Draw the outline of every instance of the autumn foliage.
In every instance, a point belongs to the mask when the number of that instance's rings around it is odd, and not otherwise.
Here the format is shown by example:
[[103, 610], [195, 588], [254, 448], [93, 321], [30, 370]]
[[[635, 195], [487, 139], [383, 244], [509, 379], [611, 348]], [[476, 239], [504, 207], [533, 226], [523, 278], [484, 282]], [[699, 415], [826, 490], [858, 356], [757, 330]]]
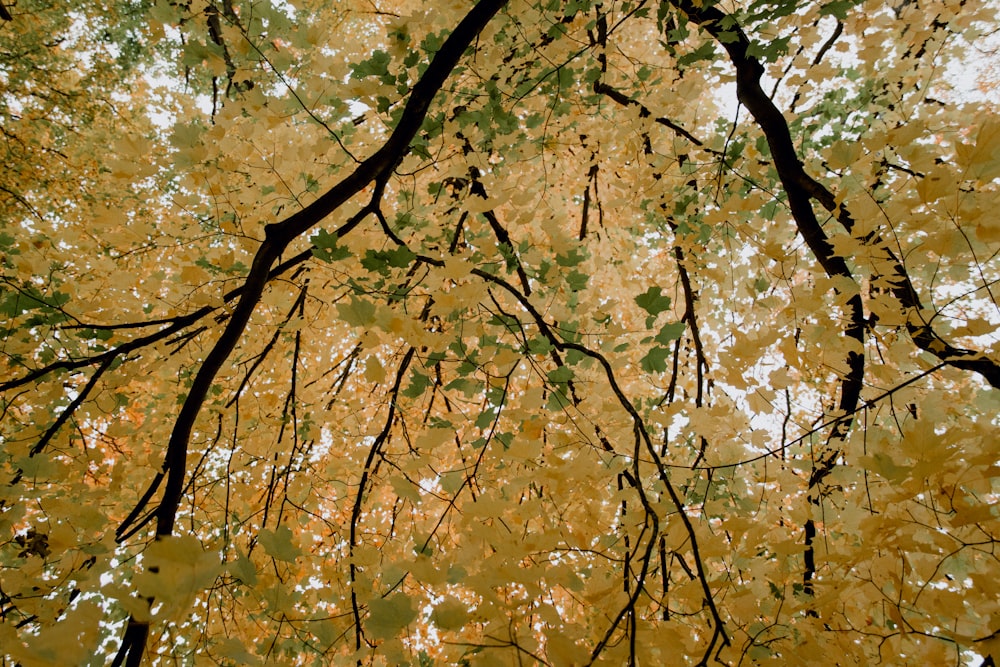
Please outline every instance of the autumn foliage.
[[995, 60], [996, 3], [985, 0], [761, 0], [408, 2], [404, 0], [107, 0], [103, 3], [4, 2], [0, 20], [0, 323], [0, 665], [48, 665], [978, 665], [1000, 659], [1000, 303], [1000, 116], [977, 85]]

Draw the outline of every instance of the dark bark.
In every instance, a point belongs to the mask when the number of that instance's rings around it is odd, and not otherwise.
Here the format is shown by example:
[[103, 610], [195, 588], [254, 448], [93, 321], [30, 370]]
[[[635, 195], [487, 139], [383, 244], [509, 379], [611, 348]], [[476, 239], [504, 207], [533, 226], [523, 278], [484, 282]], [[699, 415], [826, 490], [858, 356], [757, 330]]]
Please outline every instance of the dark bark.
[[[188, 446], [195, 423], [209, 390], [217, 375], [244, 334], [248, 322], [262, 295], [274, 264], [291, 242], [309, 230], [373, 182], [387, 180], [395, 166], [408, 153], [409, 145], [422, 123], [433, 99], [477, 35], [506, 4], [506, 0], [482, 0], [462, 20], [434, 56], [423, 76], [413, 87], [398, 124], [383, 146], [345, 178], [307, 207], [283, 220], [265, 227], [266, 238], [258, 249], [244, 283], [240, 297], [225, 328], [198, 370], [176, 420], [167, 447], [163, 468], [166, 478], [162, 499], [156, 511], [156, 536], [163, 537], [173, 534], [177, 511], [183, 494]], [[142, 657], [146, 634], [126, 644], [123, 638], [122, 648], [128, 655], [129, 664]], [[133, 638], [126, 630], [126, 639]], [[342, 234], [352, 230], [342, 228]]]

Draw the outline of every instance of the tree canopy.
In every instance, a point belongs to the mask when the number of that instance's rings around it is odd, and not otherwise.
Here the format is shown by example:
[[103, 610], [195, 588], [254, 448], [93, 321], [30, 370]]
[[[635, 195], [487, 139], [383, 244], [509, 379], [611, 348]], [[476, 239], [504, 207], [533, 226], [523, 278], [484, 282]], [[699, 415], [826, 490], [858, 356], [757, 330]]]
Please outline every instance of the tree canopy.
[[989, 89], [998, 7], [989, 0], [602, 0], [537, 1], [275, 0], [4, 0], [0, 20], [0, 306], [3, 328], [0, 415], [0, 652], [4, 665], [336, 665], [989, 664], [1000, 657], [1000, 303], [1000, 117]]

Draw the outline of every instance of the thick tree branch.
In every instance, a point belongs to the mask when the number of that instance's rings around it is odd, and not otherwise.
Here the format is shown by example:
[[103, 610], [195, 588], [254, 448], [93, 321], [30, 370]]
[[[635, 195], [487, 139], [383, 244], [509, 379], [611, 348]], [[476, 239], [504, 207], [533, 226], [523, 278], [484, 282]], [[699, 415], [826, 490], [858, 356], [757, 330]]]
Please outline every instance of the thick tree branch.
[[[356, 168], [352, 173], [310, 205], [282, 221], [265, 226], [266, 238], [255, 255], [240, 298], [226, 327], [200, 367], [176, 420], [167, 445], [163, 469], [167, 476], [162, 499], [157, 511], [156, 536], [172, 535], [184, 484], [188, 445], [194, 425], [212, 383], [242, 336], [268, 281], [271, 268], [288, 245], [374, 181], [387, 179], [395, 165], [407, 152], [410, 142], [420, 127], [433, 99], [468, 47], [487, 24], [506, 5], [506, 0], [483, 0], [466, 15], [444, 42], [411, 92], [397, 126], [383, 146]], [[141, 657], [144, 641], [130, 647], [129, 659], [137, 650]]]
[[[713, 7], [699, 7], [689, 0], [674, 0], [673, 5], [682, 11], [696, 24], [708, 31], [725, 49], [736, 70], [738, 100], [748, 109], [765, 136], [780, 180], [786, 192], [788, 203], [800, 234], [828, 276], [843, 278], [850, 282], [852, 292], [847, 301], [849, 318], [844, 328], [845, 335], [855, 341], [857, 349], [849, 351], [847, 357], [848, 372], [842, 377], [838, 419], [831, 430], [829, 441], [838, 443], [813, 462], [813, 469], [809, 482], [809, 502], [818, 505], [821, 495], [819, 484], [833, 469], [840, 454], [838, 444], [846, 438], [859, 402], [864, 378], [864, 359], [863, 352], [865, 325], [862, 300], [858, 285], [845, 259], [835, 252], [813, 210], [812, 199], [817, 199], [826, 209], [835, 205], [831, 194], [805, 171], [797, 154], [786, 119], [760, 86], [764, 67], [750, 52], [751, 43], [734, 18]], [[812, 594], [812, 580], [816, 571], [813, 543], [817, 528], [810, 517], [805, 524], [804, 589], [807, 594]]]
[[[764, 69], [761, 63], [749, 54], [750, 40], [729, 17], [714, 7], [700, 8], [688, 0], [678, 0], [672, 3], [694, 22], [707, 30], [724, 47], [736, 69], [738, 99], [751, 113], [767, 140], [778, 175], [786, 191], [789, 205], [800, 234], [828, 276], [845, 278], [855, 284], [854, 293], [848, 299], [849, 320], [844, 329], [847, 336], [863, 347], [864, 337], [864, 319], [861, 297], [852, 274], [844, 258], [835, 253], [813, 210], [811, 201], [814, 197], [825, 207], [834, 205], [830, 193], [806, 173], [795, 149], [788, 125], [782, 114], [762, 89], [760, 82]], [[864, 357], [859, 351], [850, 351], [848, 355], [848, 371], [843, 379], [839, 409], [844, 416], [852, 413], [859, 401], [864, 372]], [[833, 438], [844, 438], [850, 420], [834, 428]], [[734, 27], [722, 28], [728, 18]]]
[[345, 178], [310, 205], [280, 222], [266, 225], [266, 239], [258, 250], [244, 285], [244, 290], [227, 326], [201, 366], [178, 416], [168, 444], [164, 469], [168, 472], [167, 481], [157, 518], [157, 535], [171, 535], [182, 488], [187, 446], [194, 423], [213, 380], [238, 342], [263, 292], [271, 267], [288, 245], [374, 181], [387, 178], [421, 125], [432, 100], [471, 42], [499, 10], [506, 4], [506, 0], [483, 0], [461, 21], [436, 54], [421, 79], [414, 85], [398, 125], [383, 146]]
[[[760, 78], [764, 71], [760, 62], [748, 54], [750, 41], [741, 30], [723, 29], [727, 15], [714, 7], [698, 8], [689, 0], [682, 0], [672, 3], [687, 14], [692, 21], [706, 29], [726, 50], [737, 71], [737, 94], [740, 101], [748, 108], [765, 135], [800, 233], [828, 275], [851, 276], [845, 261], [834, 253], [812, 210], [810, 199], [815, 199], [824, 209], [833, 214], [849, 233], [854, 229], [854, 221], [846, 207], [839, 205], [831, 191], [806, 173], [797, 155], [784, 117], [760, 86]], [[907, 329], [917, 346], [956, 368], [977, 372], [995, 388], [1000, 388], [1000, 364], [978, 352], [955, 347], [942, 338], [920, 316], [923, 306], [904, 266], [882, 239], [875, 235], [862, 240], [880, 248], [893, 267], [895, 273], [892, 291], [908, 314]], [[854, 376], [858, 374], [856, 386], [860, 393], [860, 376], [863, 372], [863, 358], [849, 359], [850, 370], [847, 377], [850, 386], [845, 385], [840, 408], [845, 412], [849, 409], [844, 400], [854, 391]], [[847, 302], [852, 312], [852, 323], [844, 332], [861, 342], [863, 335], [860, 294]], [[728, 34], [736, 34], [736, 40], [729, 39]]]

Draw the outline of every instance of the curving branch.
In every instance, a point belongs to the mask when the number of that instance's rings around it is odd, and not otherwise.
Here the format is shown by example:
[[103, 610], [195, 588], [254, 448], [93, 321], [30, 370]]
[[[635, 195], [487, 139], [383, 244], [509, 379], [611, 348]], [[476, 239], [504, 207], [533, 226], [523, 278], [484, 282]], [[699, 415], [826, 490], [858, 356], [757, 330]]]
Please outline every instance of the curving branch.
[[[505, 280], [475, 267], [470, 273], [500, 287], [513, 296], [529, 314], [541, 332], [552, 346], [561, 351], [572, 350], [597, 361], [604, 371], [611, 390], [618, 402], [630, 416], [633, 423], [635, 447], [633, 454], [633, 484], [649, 519], [653, 521], [652, 532], [647, 549], [643, 557], [639, 581], [643, 579], [652, 559], [659, 531], [659, 518], [645, 494], [637, 465], [643, 449], [657, 468], [658, 479], [664, 486], [685, 528], [695, 561], [696, 575], [704, 593], [704, 602], [714, 622], [713, 634], [701, 664], [706, 664], [717, 642], [728, 645], [730, 640], [721, 615], [713, 597], [704, 564], [700, 555], [697, 537], [683, 501], [670, 480], [668, 471], [653, 443], [642, 417], [619, 385], [612, 366], [604, 355], [581, 344], [560, 339], [530, 300]], [[629, 602], [615, 619], [603, 638], [592, 652], [591, 661], [596, 660], [603, 647], [610, 641], [613, 633], [643, 590], [643, 586], [637, 586]], [[438, 265], [444, 265], [438, 260], [420, 256], [421, 261]]]
[[74, 412], [87, 398], [101, 377], [112, 365], [114, 358], [110, 357], [104, 360], [69, 405], [63, 411], [53, 424], [48, 428], [39, 440], [30, 449], [29, 456], [33, 457], [41, 453], [50, 441], [70, 418]]
[[357, 568], [354, 551], [357, 545], [357, 530], [360, 523], [364, 499], [368, 486], [369, 478], [374, 475], [377, 464], [376, 459], [382, 455], [382, 450], [389, 438], [395, 418], [400, 387], [416, 351], [414, 347], [409, 347], [398, 367], [393, 385], [389, 391], [389, 407], [384, 426], [371, 445], [362, 474], [352, 511], [349, 529], [349, 580], [351, 584], [351, 604], [355, 625], [355, 648], [361, 651], [364, 635], [360, 609], [357, 599]]
[[[395, 166], [408, 152], [410, 143], [423, 122], [432, 101], [475, 38], [505, 5], [507, 0], [482, 0], [458, 24], [432, 59], [420, 80], [414, 85], [396, 127], [380, 149], [364, 161], [350, 174], [308, 206], [279, 222], [265, 225], [265, 238], [254, 257], [241, 294], [226, 327], [206, 357], [194, 379], [175, 422], [167, 446], [162, 469], [166, 476], [162, 499], [156, 511], [156, 536], [168, 536], [172, 534], [184, 487], [188, 446], [194, 425], [214, 379], [240, 340], [266, 286], [272, 268], [288, 245], [374, 182], [387, 180]], [[141, 640], [123, 644], [116, 660], [127, 654], [129, 663], [140, 660], [145, 644], [144, 634]], [[343, 225], [341, 235], [351, 231], [361, 220], [357, 218], [354, 225]]]
[[[860, 292], [845, 259], [835, 252], [812, 207], [812, 199], [816, 199], [826, 207], [826, 200], [834, 207], [833, 196], [805, 171], [797, 154], [786, 119], [760, 86], [765, 67], [749, 53], [751, 42], [732, 17], [713, 7], [699, 7], [689, 0], [674, 0], [673, 5], [682, 11], [696, 24], [702, 27], [722, 45], [736, 69], [737, 98], [750, 112], [766, 138], [780, 180], [785, 189], [789, 206], [800, 234], [828, 276], [845, 278], [855, 284], [855, 292], [847, 302], [850, 313], [849, 323], [845, 327], [845, 334], [860, 344], [864, 342], [864, 318]], [[843, 379], [839, 409], [846, 414], [855, 408], [859, 400], [864, 371], [864, 358], [860, 353], [850, 352], [848, 356], [848, 372]], [[842, 439], [847, 425], [835, 430], [835, 436]]]
[[[786, 192], [789, 205], [799, 233], [828, 276], [850, 280], [852, 293], [847, 302], [850, 317], [843, 332], [858, 343], [858, 349], [863, 350], [865, 326], [861, 295], [856, 281], [844, 258], [835, 252], [813, 209], [813, 200], [834, 216], [850, 234], [856, 227], [847, 207], [838, 204], [832, 192], [806, 172], [796, 151], [786, 119], [760, 86], [764, 66], [750, 54], [750, 41], [734, 19], [715, 7], [701, 7], [688, 0], [674, 0], [672, 4], [693, 22], [706, 30], [726, 51], [736, 70], [738, 100], [748, 109], [767, 140], [778, 176]], [[876, 232], [861, 240], [880, 249], [892, 268], [891, 290], [907, 315], [907, 330], [916, 345], [948, 365], [978, 373], [994, 387], [1000, 387], [1000, 364], [980, 353], [955, 347], [939, 336], [922, 316], [923, 305], [904, 265]], [[809, 481], [809, 502], [819, 505], [822, 494], [821, 484], [836, 466], [840, 455], [839, 446], [832, 444], [845, 439], [860, 403], [865, 361], [862, 352], [850, 351], [847, 358], [848, 371], [842, 379], [838, 414], [828, 440], [829, 448], [815, 459]], [[804, 527], [805, 544], [803, 581], [806, 594], [813, 592], [812, 582], [816, 571], [814, 543], [817, 533], [816, 524], [809, 518]], [[838, 30], [830, 40], [840, 35]]]
[[[513, 263], [525, 294], [531, 295], [530, 282], [518, 256], [517, 251], [506, 228], [501, 223], [493, 210], [483, 212], [483, 217], [487, 220], [498, 241], [503, 255], [509, 253], [510, 259], [507, 261]], [[479, 178], [479, 170], [473, 166], [470, 170], [471, 185], [470, 186], [470, 193], [484, 200], [488, 199], [488, 194]]]
[[[821, 482], [834, 468], [840, 455], [839, 444], [846, 439], [859, 403], [864, 376], [865, 360], [863, 354], [865, 323], [860, 289], [845, 259], [835, 252], [813, 209], [812, 199], [816, 199], [826, 208], [836, 208], [831, 193], [806, 172], [795, 148], [787, 121], [760, 85], [765, 68], [750, 52], [750, 40], [734, 18], [715, 7], [696, 6], [691, 0], [675, 0], [671, 3], [693, 22], [706, 30], [724, 48], [736, 70], [737, 98], [749, 111], [764, 134], [798, 231], [814, 256], [828, 276], [846, 279], [851, 286], [847, 305], [850, 317], [844, 328], [844, 334], [855, 341], [858, 349], [849, 351], [847, 357], [848, 372], [842, 377], [837, 419], [832, 427], [828, 441], [828, 450], [815, 460], [809, 482], [809, 502], [818, 505], [822, 496]], [[813, 593], [812, 581], [816, 573], [814, 541], [818, 529], [812, 519], [807, 519], [804, 529], [805, 544], [803, 581], [805, 594]]]
[[[806, 172], [795, 150], [787, 123], [782, 114], [762, 89], [760, 79], [764, 72], [763, 64], [749, 54], [750, 42], [743, 30], [721, 27], [736, 24], [733, 18], [714, 7], [700, 8], [689, 0], [678, 0], [672, 3], [716, 39], [725, 49], [736, 69], [738, 99], [751, 113], [767, 139], [778, 175], [785, 189], [799, 232], [816, 258], [829, 276], [841, 276], [853, 279], [844, 259], [834, 252], [812, 209], [812, 199], [835, 217], [850, 234], [855, 225], [848, 208], [838, 204], [833, 193]], [[907, 329], [916, 346], [953, 367], [978, 373], [993, 387], [1000, 388], [1000, 363], [979, 352], [955, 347], [937, 333], [921, 316], [923, 304], [902, 262], [876, 232], [862, 239], [880, 250], [893, 268], [892, 292], [907, 313]], [[864, 361], [859, 355], [851, 355], [840, 407], [843, 412], [848, 411], [855, 385], [859, 394]], [[847, 301], [852, 313], [851, 324], [844, 330], [847, 335], [861, 342], [864, 330], [859, 293]], [[853, 396], [852, 406], [856, 406], [858, 396]]]
[[[0, 383], [0, 393], [37, 381], [50, 374], [60, 371], [70, 371], [91, 366], [100, 365], [119, 358], [126, 360], [131, 353], [159, 342], [195, 324], [206, 317], [220, 310], [220, 306], [204, 306], [184, 315], [143, 321], [114, 324], [105, 324], [81, 322], [60, 327], [63, 331], [86, 329], [109, 331], [132, 329], [141, 329], [154, 326], [163, 326], [160, 330], [128, 341], [94, 356], [75, 359], [61, 359], [32, 370], [19, 377]], [[268, 273], [267, 282], [272, 281], [312, 257], [312, 249], [308, 249], [277, 265]], [[239, 299], [244, 292], [241, 286], [223, 294], [222, 301], [227, 304]], [[370, 209], [365, 208], [347, 222], [353, 226], [370, 213]], [[227, 315], [218, 315], [216, 320], [222, 322]]]
[[[170, 438], [163, 468], [168, 473], [164, 496], [157, 514], [157, 535], [168, 535], [172, 533], [176, 512], [180, 499], [188, 443], [194, 423], [213, 380], [241, 338], [251, 315], [262, 295], [271, 267], [288, 245], [357, 194], [371, 182], [387, 179], [394, 167], [407, 151], [410, 142], [422, 123], [432, 100], [472, 41], [499, 10], [506, 4], [505, 0], [483, 0], [461, 21], [436, 54], [421, 79], [415, 84], [396, 128], [380, 149], [362, 163], [349, 175], [310, 205], [280, 222], [265, 225], [266, 238], [255, 255], [240, 298], [225, 329], [202, 364], [179, 414]], [[341, 236], [354, 228], [346, 225], [341, 228]]]

